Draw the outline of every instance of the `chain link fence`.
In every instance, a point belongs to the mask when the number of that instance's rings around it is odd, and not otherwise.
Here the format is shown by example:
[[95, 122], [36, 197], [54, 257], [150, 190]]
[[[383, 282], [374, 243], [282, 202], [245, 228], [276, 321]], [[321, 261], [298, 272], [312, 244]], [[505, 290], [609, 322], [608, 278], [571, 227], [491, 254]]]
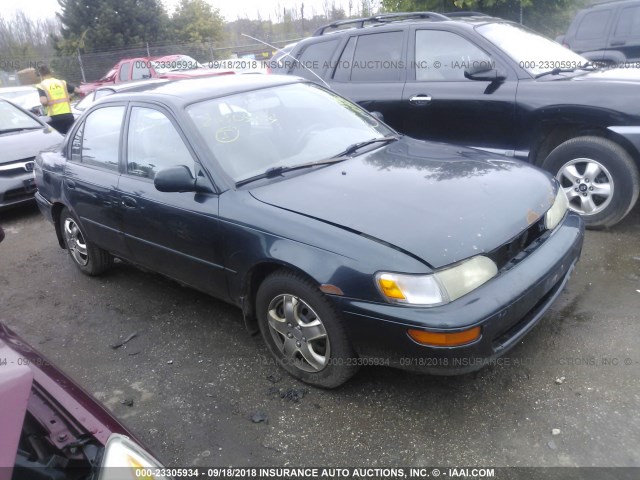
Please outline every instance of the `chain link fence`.
[[[180, 54], [189, 56], [205, 65], [209, 64], [215, 60], [234, 58], [247, 58], [259, 60], [268, 60], [275, 50], [264, 44], [249, 39], [239, 45], [225, 46], [218, 46], [211, 42], [196, 43], [149, 44], [136, 45], [125, 49], [84, 52], [78, 51], [76, 55], [64, 56], [34, 56], [11, 59], [1, 59], [0, 80], [2, 86], [20, 85], [18, 71], [30, 68], [36, 68], [41, 64], [49, 65], [55, 76], [76, 85], [82, 82], [90, 82], [98, 80], [105, 76], [113, 66], [123, 59], [157, 57]], [[267, 42], [274, 46], [280, 48], [289, 43], [296, 42], [299, 38], [289, 38]]]

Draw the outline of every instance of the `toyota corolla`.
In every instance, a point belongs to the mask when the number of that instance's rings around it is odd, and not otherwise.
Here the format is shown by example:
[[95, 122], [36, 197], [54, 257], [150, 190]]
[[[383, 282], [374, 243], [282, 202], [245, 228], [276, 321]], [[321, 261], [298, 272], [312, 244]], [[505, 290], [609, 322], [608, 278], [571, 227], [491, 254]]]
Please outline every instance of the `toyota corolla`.
[[75, 265], [87, 275], [98, 275], [119, 258], [157, 272], [240, 307], [248, 330], [260, 333], [278, 363], [298, 379], [323, 387], [336, 387], [350, 378], [361, 364], [378, 364], [421, 369], [436, 374], [456, 374], [475, 369], [512, 348], [531, 330], [562, 291], [580, 254], [584, 233], [581, 217], [568, 211], [565, 193], [551, 175], [524, 163], [465, 148], [415, 140], [398, 134], [366, 111], [330, 91], [301, 79], [273, 76], [236, 76], [229, 78], [176, 81], [106, 97], [87, 110], [71, 129], [62, 147], [43, 152], [36, 160], [37, 201], [43, 214], [54, 224], [60, 246], [67, 249]]

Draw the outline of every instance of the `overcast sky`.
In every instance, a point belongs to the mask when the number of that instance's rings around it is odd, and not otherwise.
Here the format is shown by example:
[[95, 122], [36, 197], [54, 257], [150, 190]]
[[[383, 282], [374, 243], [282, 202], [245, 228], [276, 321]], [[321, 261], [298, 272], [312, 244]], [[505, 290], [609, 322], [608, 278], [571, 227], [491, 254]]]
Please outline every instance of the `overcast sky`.
[[[275, 21], [275, 12], [279, 5], [279, 11], [284, 7], [290, 8], [295, 5], [305, 4], [305, 17], [311, 17], [313, 10], [320, 15], [323, 11], [322, 6], [323, 0], [206, 0], [215, 7], [219, 9], [226, 20], [232, 21], [238, 18], [247, 16], [253, 19], [257, 18], [258, 10], [263, 19], [268, 19], [270, 14]], [[59, 8], [57, 0], [0, 0], [2, 7], [1, 16], [13, 16], [18, 9], [22, 10], [31, 18], [42, 18], [54, 17]], [[162, 0], [169, 11], [173, 10], [180, 0]], [[343, 5], [346, 10], [347, 0], [335, 0], [337, 6]]]

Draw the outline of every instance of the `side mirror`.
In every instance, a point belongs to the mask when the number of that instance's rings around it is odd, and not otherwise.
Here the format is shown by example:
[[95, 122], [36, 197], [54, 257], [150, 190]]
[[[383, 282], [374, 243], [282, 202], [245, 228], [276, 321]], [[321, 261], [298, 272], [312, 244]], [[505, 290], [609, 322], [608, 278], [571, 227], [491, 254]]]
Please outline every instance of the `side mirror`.
[[192, 175], [188, 167], [183, 165], [173, 167], [165, 168], [157, 172], [154, 178], [154, 184], [157, 190], [163, 192], [196, 192], [196, 181]]
[[506, 73], [500, 70], [495, 68], [491, 69], [484, 67], [476, 68], [470, 67], [464, 70], [464, 74], [465, 78], [476, 81], [488, 81], [495, 82], [502, 81], [506, 79]]
[[384, 122], [384, 117], [382, 113], [378, 111], [371, 111], [370, 114], [376, 118], [378, 120], [382, 122]]

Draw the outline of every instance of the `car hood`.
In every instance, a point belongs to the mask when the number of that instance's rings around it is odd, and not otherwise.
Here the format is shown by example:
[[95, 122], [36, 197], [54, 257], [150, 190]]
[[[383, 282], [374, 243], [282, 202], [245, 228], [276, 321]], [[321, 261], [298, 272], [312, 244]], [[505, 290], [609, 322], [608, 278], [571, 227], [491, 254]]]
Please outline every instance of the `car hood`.
[[610, 68], [612, 69], [607, 69], [590, 72], [586, 74], [572, 77], [571, 81], [588, 82], [606, 82], [629, 83], [640, 83], [640, 71], [635, 68], [630, 68], [626, 69], [620, 68]]
[[337, 164], [254, 188], [250, 193], [259, 201], [372, 237], [420, 259], [433, 268], [438, 268], [484, 252], [490, 252], [515, 237], [543, 215], [553, 203], [556, 191], [555, 180], [548, 174], [523, 162], [495, 156], [471, 149], [415, 140], [403, 137], [400, 141]]
[[34, 157], [41, 151], [62, 142], [64, 138], [61, 134], [49, 127], [43, 127], [42, 129], [34, 130], [29, 130], [0, 134], [0, 164], [9, 163], [18, 160]]

